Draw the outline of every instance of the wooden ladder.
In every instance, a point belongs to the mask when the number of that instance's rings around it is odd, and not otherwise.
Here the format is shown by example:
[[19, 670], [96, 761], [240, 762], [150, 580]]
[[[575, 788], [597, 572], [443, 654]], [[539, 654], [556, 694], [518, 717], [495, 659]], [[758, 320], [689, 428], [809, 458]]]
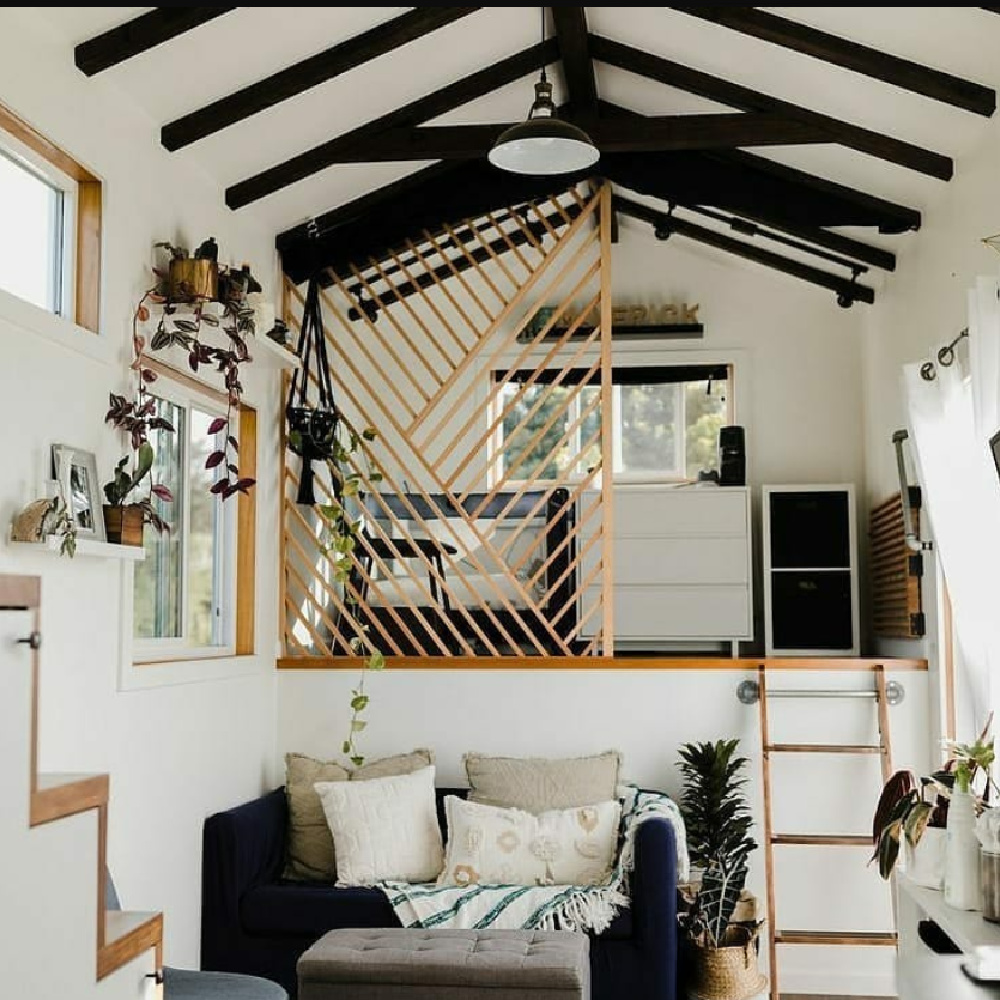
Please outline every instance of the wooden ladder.
[[895, 932], [816, 931], [781, 930], [777, 928], [774, 862], [775, 846], [852, 847], [872, 847], [872, 838], [866, 835], [811, 835], [774, 833], [772, 819], [771, 754], [861, 755], [880, 755], [883, 783], [893, 774], [885, 666], [877, 665], [872, 668], [876, 685], [870, 690], [802, 690], [776, 689], [769, 697], [806, 699], [815, 698], [852, 698], [875, 699], [877, 707], [879, 742], [871, 745], [813, 744], [779, 744], [771, 742], [768, 712], [768, 694], [766, 668], [761, 665], [758, 670], [758, 688], [762, 750], [762, 770], [764, 801], [764, 835], [771, 1000], [779, 1000], [777, 954], [778, 945], [862, 946], [895, 947], [898, 939]]

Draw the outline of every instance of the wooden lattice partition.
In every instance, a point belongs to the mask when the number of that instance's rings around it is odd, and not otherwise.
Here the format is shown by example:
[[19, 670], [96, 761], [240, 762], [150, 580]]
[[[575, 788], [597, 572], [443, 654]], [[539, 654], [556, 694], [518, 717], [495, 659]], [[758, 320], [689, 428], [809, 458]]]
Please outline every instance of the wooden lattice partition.
[[[361, 438], [356, 467], [365, 489], [365, 524], [347, 585], [335, 582], [322, 509], [295, 503], [301, 461], [286, 451], [285, 471], [283, 595], [286, 657], [317, 659], [351, 655], [351, 639], [364, 631], [370, 644], [390, 657], [609, 655], [613, 652], [610, 539], [611, 510], [611, 413], [610, 189], [581, 186], [554, 197], [418, 233], [380, 259], [358, 262], [339, 274], [326, 271], [321, 299], [330, 366], [345, 431]], [[305, 290], [286, 282], [286, 323], [300, 330]], [[330, 480], [320, 474], [316, 482], [321, 505], [331, 499]], [[374, 443], [362, 439], [368, 426], [379, 433]]]

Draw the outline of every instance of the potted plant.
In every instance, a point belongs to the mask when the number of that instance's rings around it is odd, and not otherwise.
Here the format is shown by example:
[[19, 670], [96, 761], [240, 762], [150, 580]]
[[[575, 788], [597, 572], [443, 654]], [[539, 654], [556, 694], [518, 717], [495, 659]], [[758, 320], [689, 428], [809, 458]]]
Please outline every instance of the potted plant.
[[744, 792], [746, 759], [737, 755], [739, 740], [686, 744], [680, 751], [684, 785], [682, 805], [692, 863], [701, 869], [701, 881], [688, 888], [679, 920], [687, 951], [692, 995], [700, 1000], [746, 1000], [764, 991], [767, 982], [758, 970], [759, 924], [752, 914], [746, 922], [735, 921], [747, 878], [749, 854], [758, 846], [750, 835], [753, 821]]
[[[883, 788], [873, 821], [873, 862], [877, 861], [882, 879], [890, 878], [898, 859], [901, 847], [905, 847], [906, 870], [909, 878], [920, 885], [939, 890], [946, 887], [948, 866], [946, 862], [947, 844], [961, 842], [968, 857], [966, 868], [970, 867], [974, 839], [971, 828], [976, 816], [988, 805], [994, 785], [990, 773], [994, 759], [994, 740], [989, 736], [992, 715], [977, 740], [970, 744], [948, 743], [949, 756], [942, 768], [930, 776], [918, 779], [909, 771], [896, 771]], [[964, 830], [960, 837], [948, 837], [948, 831], [955, 832], [956, 810], [961, 812]], [[960, 878], [954, 860], [951, 865], [953, 894]], [[976, 793], [977, 785], [983, 790], [981, 796]], [[965, 896], [971, 900], [971, 887]]]

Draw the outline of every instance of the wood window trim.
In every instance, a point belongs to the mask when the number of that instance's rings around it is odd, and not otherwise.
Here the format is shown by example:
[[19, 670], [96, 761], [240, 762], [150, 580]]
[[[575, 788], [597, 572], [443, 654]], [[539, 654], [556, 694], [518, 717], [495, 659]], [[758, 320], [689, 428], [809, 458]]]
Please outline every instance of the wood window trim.
[[[133, 666], [151, 667], [165, 664], [252, 656], [256, 655], [256, 555], [257, 491], [255, 487], [246, 494], [240, 493], [237, 499], [236, 588], [235, 643], [233, 652], [216, 653], [203, 651], [191, 653], [183, 652], [164, 660], [133, 660]], [[241, 476], [257, 479], [258, 417], [256, 408], [242, 402], [236, 412], [239, 428]], [[228, 395], [176, 368], [144, 354], [143, 365], [162, 377], [218, 405], [228, 406]]]
[[103, 184], [98, 177], [9, 109], [0, 104], [0, 131], [5, 132], [77, 184], [74, 259], [73, 271], [75, 291], [74, 320], [77, 325], [95, 334], [100, 333], [100, 313], [103, 215]]

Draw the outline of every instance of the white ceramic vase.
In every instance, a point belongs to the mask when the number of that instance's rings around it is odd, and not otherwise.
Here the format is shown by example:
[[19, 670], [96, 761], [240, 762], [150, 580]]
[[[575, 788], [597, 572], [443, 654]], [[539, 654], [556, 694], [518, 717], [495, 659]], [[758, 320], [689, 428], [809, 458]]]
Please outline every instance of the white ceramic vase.
[[947, 833], [946, 829], [927, 827], [915, 848], [905, 841], [905, 869], [907, 877], [914, 883], [920, 886], [939, 891], [944, 888]]
[[974, 796], [955, 790], [952, 794], [948, 812], [945, 866], [945, 902], [957, 910], [979, 910], [981, 906], [980, 846], [976, 834], [976, 810]]

